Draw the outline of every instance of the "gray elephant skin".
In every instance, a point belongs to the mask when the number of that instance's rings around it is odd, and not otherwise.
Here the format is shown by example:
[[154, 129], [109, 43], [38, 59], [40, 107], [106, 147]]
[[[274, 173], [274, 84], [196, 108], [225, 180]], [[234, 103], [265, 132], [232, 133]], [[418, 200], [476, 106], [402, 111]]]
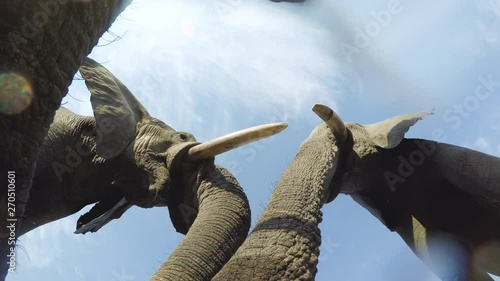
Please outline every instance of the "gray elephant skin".
[[326, 129], [326, 125], [321, 125], [312, 132], [310, 137], [303, 142], [296, 156], [279, 180], [265, 208], [249, 236], [229, 261], [212, 280], [314, 280], [316, 274], [321, 240], [319, 224], [322, 220], [322, 214], [321, 210], [327, 190], [339, 163], [339, 149], [332, 134]]
[[[41, 170], [38, 163], [49, 128], [74, 76], [84, 59], [96, 44], [101, 36], [111, 25], [116, 18], [132, 1], [128, 0], [79, 1], [57, 0], [42, 1], [33, 0], [19, 1], [0, 1], [0, 75], [7, 73], [23, 82], [14, 86], [28, 90], [29, 96], [27, 107], [17, 112], [5, 112], [0, 110], [0, 169], [0, 177], [4, 183], [8, 181], [8, 171], [16, 171], [15, 214], [15, 230], [12, 232], [16, 238], [20, 235], [25, 215], [26, 205], [29, 199], [35, 172]], [[0, 280], [4, 280], [8, 268], [7, 257], [11, 247], [8, 243], [11, 233], [5, 226], [0, 231]], [[7, 200], [8, 189], [7, 185], [2, 185], [0, 196], [0, 220], [6, 223], [8, 216]], [[47, 218], [23, 228], [25, 231], [51, 219]], [[74, 212], [80, 203], [68, 206], [68, 213]], [[104, 203], [114, 202], [115, 198], [107, 198]], [[116, 211], [123, 211], [128, 204], [124, 204]], [[8, 80], [1, 77], [3, 87]], [[59, 115], [67, 114], [62, 110]], [[101, 211], [96, 207], [95, 212]]]
[[405, 139], [404, 135], [412, 125], [432, 112], [425, 112], [397, 116], [374, 124], [364, 125], [347, 122], [344, 127], [340, 118], [330, 118], [336, 114], [323, 107], [328, 114], [329, 118], [323, 117], [336, 129], [332, 130], [337, 139], [342, 140], [339, 145], [341, 156], [339, 167], [329, 188], [329, 197], [326, 202], [333, 200], [338, 192], [350, 195], [355, 201], [368, 210], [392, 231], [397, 232], [418, 257], [442, 280], [493, 280], [485, 272], [500, 276], [500, 226], [497, 222], [500, 218], [500, 159], [480, 152], [448, 144], [422, 139]]
[[[41, 225], [75, 213], [88, 204], [98, 203], [78, 220], [77, 233], [94, 232], [113, 219], [118, 218], [132, 205], [143, 207], [168, 206], [172, 222], [178, 232], [188, 235], [151, 280], [210, 280], [236, 250], [246, 237], [250, 224], [250, 211], [246, 197], [235, 178], [226, 169], [213, 165], [213, 156], [205, 160], [190, 161], [187, 155], [190, 148], [199, 145], [190, 133], [177, 132], [159, 120], [151, 117], [124, 85], [105, 68], [91, 59], [86, 59], [80, 70], [91, 93], [91, 101], [95, 117], [79, 116], [62, 107], [57, 112], [43, 145], [25, 215], [25, 220], [20, 232], [21, 235]], [[185, 263], [186, 259], [197, 259], [198, 263]]]
[[[500, 174], [500, 158], [462, 147], [421, 139], [405, 139], [404, 134], [418, 121], [431, 113], [425, 112], [398, 116], [370, 125], [343, 122], [330, 108], [316, 104], [313, 109], [326, 123], [316, 127], [309, 138], [304, 141], [296, 157], [281, 178], [270, 202], [252, 233], [222, 271], [237, 272], [235, 264], [257, 265], [255, 269], [245, 267], [244, 273], [266, 272], [263, 267], [269, 272], [289, 274], [301, 280], [313, 280], [318, 252], [318, 224], [321, 220], [320, 206], [331, 201], [340, 193], [347, 194], [369, 211], [391, 230], [397, 232], [413, 251], [441, 280], [492, 280], [488, 273], [500, 275]], [[292, 237], [287, 244], [293, 248], [301, 246], [294, 251], [290, 251], [286, 243], [277, 241], [276, 237], [281, 231]], [[272, 263], [255, 262], [276, 251], [282, 255]], [[256, 258], [248, 253], [263, 253]], [[287, 228], [291, 225], [299, 225], [294, 228]], [[276, 221], [288, 223], [280, 225]]]
[[[151, 116], [127, 88], [110, 72], [97, 62], [87, 58], [79, 69], [90, 92], [94, 117], [76, 115], [63, 106], [58, 110], [46, 136], [38, 163], [20, 235], [24, 234], [39, 226], [73, 214], [90, 204], [96, 204], [78, 220], [76, 233], [95, 232], [112, 220], [118, 218], [133, 205], [148, 208], [156, 206], [168, 206], [172, 222], [177, 231], [187, 235], [151, 280], [210, 280], [227, 261], [245, 239], [250, 225], [250, 212], [247, 199], [235, 178], [226, 170], [213, 164], [214, 156], [249, 142], [278, 133], [286, 127], [285, 123], [268, 124], [244, 130], [201, 144], [189, 133], [176, 131], [159, 120]], [[186, 260], [199, 260], [196, 264]]]
[[[484, 272], [499, 274], [498, 244], [499, 158], [455, 146], [428, 141], [403, 139], [404, 131], [425, 114], [421, 114], [377, 127], [348, 123], [344, 127], [319, 125], [303, 144], [297, 156], [282, 177], [267, 207], [251, 235], [229, 262], [215, 278], [233, 280], [239, 276], [246, 276], [245, 280], [277, 280], [291, 277], [301, 280], [312, 280], [315, 274], [320, 237], [317, 225], [321, 220], [321, 205], [333, 199], [340, 192], [349, 194], [391, 229], [397, 232], [419, 256], [443, 279], [466, 280], [492, 280]], [[30, 82], [34, 95], [31, 105], [23, 112], [13, 115], [0, 114], [0, 149], [3, 156], [0, 161], [0, 171], [5, 178], [8, 170], [15, 170], [17, 174], [16, 216], [21, 227], [34, 175], [43, 169], [38, 164], [49, 127], [75, 73], [100, 36], [130, 1], [109, 0], [88, 2], [74, 1], [59, 1], [46, 12], [51, 19], [30, 31], [23, 19], [32, 20], [41, 10], [37, 1], [4, 1], [0, 3], [0, 73], [9, 72], [20, 73]], [[145, 206], [169, 204], [163, 193], [168, 191], [164, 188], [154, 189], [149, 193], [149, 184], [154, 182], [142, 171], [146, 183], [127, 182], [127, 177], [119, 177], [114, 192], [102, 188], [94, 198], [81, 197], [88, 202], [103, 202], [79, 222], [83, 226], [92, 226], [103, 210], [118, 206], [101, 224], [119, 216], [131, 202]], [[218, 183], [229, 182], [223, 186], [237, 185], [233, 178], [222, 169], [215, 167], [208, 160], [203, 163], [178, 169], [181, 179], [191, 179], [185, 186], [193, 186], [200, 193], [209, 188], [221, 189]], [[433, 237], [454, 240], [464, 263], [453, 272], [446, 272], [432, 259]], [[199, 216], [190, 227], [190, 233], [206, 234], [202, 223], [197, 229], [197, 222], [201, 220], [204, 208], [214, 208], [210, 200], [198, 200]], [[186, 141], [173, 138], [181, 135], [164, 127], [172, 137], [171, 149], [173, 155], [184, 155], [173, 150], [182, 146]], [[61, 215], [48, 212], [49, 219], [41, 218], [24, 227], [25, 231]], [[63, 178], [71, 174], [66, 168], [75, 169], [64, 157], [58, 170]], [[2, 221], [6, 221], [6, 184], [0, 198]], [[83, 202], [66, 203], [64, 212], [73, 213]], [[0, 234], [0, 255], [5, 258], [6, 244], [5, 233]], [[124, 155], [108, 155], [111, 159], [95, 158], [105, 164], [110, 164]], [[239, 229], [232, 229], [224, 242], [238, 236], [232, 234]], [[174, 220], [174, 224], [188, 226], [191, 222]], [[424, 161], [420, 164], [415, 151], [423, 153]], [[62, 109], [57, 116], [75, 116]], [[155, 200], [143, 195], [157, 193], [161, 195]], [[193, 273], [190, 280], [204, 280], [197, 273]], [[148, 190], [127, 188], [127, 186], [147, 186]], [[92, 132], [91, 127], [81, 129], [82, 134]], [[86, 147], [80, 147], [80, 157], [87, 152]], [[167, 262], [159, 271], [169, 272]], [[0, 273], [6, 272], [5, 264], [2, 260]], [[139, 167], [126, 168], [141, 174]], [[88, 138], [80, 142], [89, 141], [94, 136], [84, 134]], [[128, 198], [125, 204], [121, 205], [123, 197]], [[168, 176], [160, 178], [168, 182]], [[173, 196], [179, 200], [185, 196]], [[451, 262], [459, 263], [458, 257]], [[239, 195], [239, 201], [246, 201]], [[174, 182], [170, 186], [179, 186]]]
[[[82, 61], [88, 55], [99, 39], [118, 15], [132, 1], [128, 0], [78, 1], [57, 0], [51, 1], [42, 1], [28, 0], [26, 1], [0, 1], [0, 74], [10, 73], [27, 82], [26, 89], [30, 89], [32, 96], [30, 105], [24, 111], [11, 114], [1, 111], [0, 118], [0, 174], [1, 182], [7, 182], [7, 171], [16, 171], [16, 199], [15, 203], [16, 231], [18, 237], [30, 191], [32, 182], [44, 139], [52, 122], [56, 111]], [[7, 268], [6, 257], [10, 250], [7, 243], [10, 233], [3, 226], [0, 232], [0, 274], [5, 274]], [[7, 184], [0, 186], [0, 221], [7, 222]], [[8, 82], [2, 77], [3, 83]], [[1, 281], [6, 276], [0, 276]]]
[[314, 129], [310, 136], [303, 142], [297, 155], [281, 178], [266, 208], [252, 232], [235, 254], [214, 279], [219, 280], [230, 280], [234, 278], [242, 280], [314, 280], [320, 241], [319, 224], [322, 218], [320, 208], [325, 203], [331, 202], [339, 193], [348, 194], [358, 203], [369, 211], [391, 230], [397, 232], [418, 257], [426, 263], [435, 274], [443, 280], [474, 281], [493, 280], [487, 273], [500, 275], [500, 166], [500, 158], [461, 147], [422, 139], [405, 139], [404, 134], [418, 121], [431, 113], [427, 112], [397, 116], [375, 124], [365, 125], [354, 123], [345, 123], [328, 107], [316, 104], [313, 109], [325, 122]]

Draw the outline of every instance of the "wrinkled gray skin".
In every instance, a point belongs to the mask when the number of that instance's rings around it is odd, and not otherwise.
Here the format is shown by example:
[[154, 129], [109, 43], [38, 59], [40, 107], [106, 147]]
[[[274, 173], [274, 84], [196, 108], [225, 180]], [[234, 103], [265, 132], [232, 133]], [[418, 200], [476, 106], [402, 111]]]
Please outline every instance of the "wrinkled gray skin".
[[423, 117], [426, 113], [399, 116], [372, 125], [346, 124], [349, 134], [346, 146], [346, 156], [339, 174], [340, 181], [333, 183], [332, 196], [335, 196], [335, 190], [351, 195], [354, 200], [368, 210], [390, 229], [398, 233], [420, 259], [424, 261], [435, 274], [443, 280], [471, 281], [492, 280], [485, 272], [500, 276], [500, 192], [500, 159], [496, 157], [462, 147], [420, 139], [404, 139], [404, 134], [415, 122]]
[[298, 153], [295, 158], [281, 177], [265, 209], [251, 233], [236, 253], [216, 276], [212, 280], [313, 280], [317, 271], [316, 267], [318, 260], [321, 237], [318, 225], [323, 218], [320, 209], [323, 204], [321, 200], [333, 177], [339, 160], [339, 151], [336, 146], [337, 141], [324, 124], [316, 128], [302, 144]]
[[173, 145], [184, 142], [195, 142], [194, 137], [190, 133], [177, 132], [159, 120], [151, 117], [125, 86], [106, 69], [91, 59], [86, 59], [80, 70], [91, 93], [91, 102], [95, 117], [79, 116], [63, 107], [58, 110], [44, 141], [31, 192], [32, 196], [28, 202], [25, 221], [21, 230], [21, 235], [41, 225], [75, 213], [88, 204], [100, 202], [99, 206], [89, 213], [85, 222], [98, 217], [110, 209], [124, 197], [130, 203], [143, 207], [166, 206], [166, 193], [172, 184], [165, 152]]
[[[58, 110], [45, 140], [26, 210], [26, 215], [21, 234], [41, 225], [75, 213], [86, 205], [98, 202], [90, 211], [79, 219], [78, 228], [94, 232], [113, 218], [118, 218], [131, 204], [143, 207], [168, 206], [172, 221], [177, 231], [187, 235], [179, 246], [159, 270], [152, 280], [210, 280], [242, 243], [248, 232], [250, 221], [250, 212], [246, 197], [235, 179], [224, 169], [213, 165], [213, 158], [195, 164], [183, 159], [188, 149], [197, 144], [190, 133], [177, 132], [159, 120], [151, 117], [125, 86], [104, 67], [88, 58], [79, 69], [91, 93], [91, 101], [95, 118], [77, 115], [62, 107]], [[112, 209], [121, 199], [126, 202], [115, 210]], [[197, 262], [186, 262], [186, 258]], [[102, 215], [109, 217], [104, 220]]]
[[[16, 73], [25, 78], [33, 91], [34, 96], [29, 107], [20, 113], [7, 115], [0, 113], [0, 171], [1, 182], [7, 182], [7, 171], [16, 171], [16, 197], [15, 208], [17, 238], [25, 215], [25, 208], [29, 198], [33, 180], [38, 164], [38, 159], [42, 151], [42, 145], [62, 99], [66, 94], [73, 78], [83, 60], [91, 51], [101, 36], [110, 26], [115, 19], [127, 6], [131, 1], [127, 0], [72, 1], [5, 0], [0, 2], [0, 73]], [[7, 273], [7, 258], [11, 245], [7, 244], [10, 233], [3, 227], [0, 231], [0, 280], [4, 280]], [[7, 185], [2, 185], [0, 196], [0, 220], [4, 223], [7, 219]]]
[[[347, 134], [344, 142], [338, 128], [333, 130], [324, 124], [319, 125], [303, 143], [296, 157], [282, 176], [267, 206], [254, 229], [233, 257], [213, 280], [314, 280], [320, 243], [320, 233], [318, 226], [322, 215], [320, 209], [323, 203], [332, 201], [339, 192], [351, 195], [355, 200], [378, 218], [390, 229], [397, 232], [417, 255], [443, 280], [473, 281], [492, 280], [485, 272], [500, 275], [500, 159], [483, 153], [447, 144], [415, 139], [403, 139], [409, 127], [429, 113], [420, 113], [398, 116], [373, 125], [345, 124]], [[414, 168], [399, 168], [405, 158]], [[440, 240], [455, 247], [444, 249]], [[442, 265], [447, 263], [453, 265], [447, 268]]]
[[410, 127], [429, 113], [429, 112], [397, 116], [375, 124], [365, 125], [346, 123], [348, 134], [345, 146], [340, 148], [345, 156], [330, 187], [330, 201], [336, 196], [336, 191], [351, 195], [353, 199], [368, 210], [391, 230], [397, 232], [420, 259], [424, 261], [435, 274], [443, 280], [493, 280], [485, 272], [500, 275], [500, 193], [500, 158], [465, 148], [427, 140], [415, 139], [405, 139], [404, 135]]
[[[30, 106], [19, 114], [0, 114], [0, 178], [3, 183], [7, 182], [7, 171], [16, 171], [16, 192], [15, 213], [17, 220], [16, 225], [19, 231], [24, 213], [42, 144], [58, 107], [82, 61], [89, 53], [120, 12], [129, 4], [131, 0], [71, 1], [5, 0], [0, 2], [0, 73], [15, 73], [25, 78], [29, 83], [34, 95]], [[7, 244], [9, 235], [8, 229], [3, 226], [0, 230], [0, 280], [4, 280], [7, 270], [7, 255], [11, 246]], [[0, 188], [0, 221], [7, 222], [7, 184], [2, 184]], [[7, 81], [3, 79], [3, 87]]]

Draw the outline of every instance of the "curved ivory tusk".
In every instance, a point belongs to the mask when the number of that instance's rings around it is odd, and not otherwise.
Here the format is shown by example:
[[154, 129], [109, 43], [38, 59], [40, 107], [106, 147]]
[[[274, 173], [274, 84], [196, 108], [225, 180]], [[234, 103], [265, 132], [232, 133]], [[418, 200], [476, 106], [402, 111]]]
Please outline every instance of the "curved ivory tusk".
[[347, 138], [347, 130], [344, 123], [341, 119], [333, 110], [328, 107], [324, 105], [319, 104], [315, 104], [312, 109], [328, 126], [334, 135], [339, 141], [341, 143], [345, 142]]
[[210, 158], [241, 146], [276, 134], [284, 130], [288, 125], [285, 123], [272, 123], [253, 127], [235, 132], [215, 139], [195, 146], [189, 149], [187, 157], [188, 161], [196, 161]]

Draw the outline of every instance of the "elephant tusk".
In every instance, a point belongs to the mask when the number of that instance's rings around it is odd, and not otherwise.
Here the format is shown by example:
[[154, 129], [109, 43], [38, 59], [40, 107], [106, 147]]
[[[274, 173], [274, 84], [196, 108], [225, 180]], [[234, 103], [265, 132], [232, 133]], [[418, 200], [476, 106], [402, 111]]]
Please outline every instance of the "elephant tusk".
[[344, 143], [347, 138], [347, 130], [344, 123], [338, 115], [331, 109], [327, 106], [319, 104], [315, 104], [312, 109], [327, 125], [330, 129], [336, 138], [338, 139], [339, 143]]
[[253, 127], [238, 131], [192, 147], [188, 151], [187, 160], [192, 161], [207, 159], [211, 158], [215, 156], [249, 143], [274, 135], [284, 130], [288, 125], [285, 123], [272, 123]]

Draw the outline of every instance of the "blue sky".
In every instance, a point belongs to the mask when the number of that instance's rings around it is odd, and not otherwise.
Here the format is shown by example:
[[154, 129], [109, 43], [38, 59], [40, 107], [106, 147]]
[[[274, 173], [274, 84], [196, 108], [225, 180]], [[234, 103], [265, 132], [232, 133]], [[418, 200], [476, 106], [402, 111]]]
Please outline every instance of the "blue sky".
[[[294, 157], [301, 143], [320, 121], [311, 111], [312, 104], [323, 103], [332, 106], [346, 122], [374, 123], [395, 115], [435, 108], [435, 114], [418, 123], [406, 136], [440, 140], [500, 156], [500, 87], [493, 87], [484, 99], [475, 98], [475, 89], [485, 80], [500, 81], [500, 0], [451, 1], [373, 1], [356, 5], [355, 1], [309, 1], [304, 4], [293, 4], [237, 0], [183, 1], [135, 0], [106, 33], [91, 55], [121, 79], [153, 115], [176, 129], [193, 133], [199, 141], [205, 141], [230, 132], [262, 123], [284, 121], [289, 123], [289, 128], [279, 135], [218, 157], [215, 162], [233, 171], [245, 190], [251, 203], [253, 223], [257, 219], [281, 174]], [[134, 206], [120, 219], [107, 225], [95, 234], [73, 235], [78, 214], [41, 227], [20, 238], [17, 273], [9, 275], [8, 281], [43, 280], [65, 281], [70, 280], [126, 281], [148, 280], [183, 238], [173, 230], [166, 208], [142, 209]], [[397, 235], [389, 231], [365, 210], [346, 196], [341, 196], [323, 208], [324, 219], [320, 226], [323, 238], [317, 280], [370, 281], [404, 280], [438, 281], [415, 256]], [[64, 104], [78, 114], [91, 115], [89, 94], [82, 81], [74, 80]], [[462, 115], [456, 112], [459, 105], [466, 109]], [[438, 139], [437, 130], [446, 136]]]

